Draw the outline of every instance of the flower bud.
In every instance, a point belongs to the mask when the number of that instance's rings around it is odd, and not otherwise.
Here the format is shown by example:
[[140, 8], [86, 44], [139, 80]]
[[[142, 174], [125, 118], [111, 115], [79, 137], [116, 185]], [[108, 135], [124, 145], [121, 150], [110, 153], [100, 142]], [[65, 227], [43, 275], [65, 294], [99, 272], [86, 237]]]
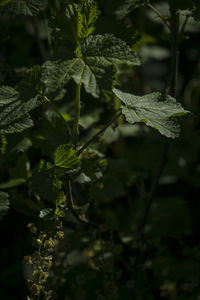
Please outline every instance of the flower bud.
[[63, 239], [64, 237], [64, 232], [62, 231], [58, 231], [55, 236], [56, 239], [59, 240]]
[[47, 248], [53, 248], [55, 245], [55, 243], [53, 239], [51, 238], [50, 238], [44, 242], [44, 247]]
[[36, 243], [39, 247], [42, 243], [43, 242], [39, 239], [36, 239]]

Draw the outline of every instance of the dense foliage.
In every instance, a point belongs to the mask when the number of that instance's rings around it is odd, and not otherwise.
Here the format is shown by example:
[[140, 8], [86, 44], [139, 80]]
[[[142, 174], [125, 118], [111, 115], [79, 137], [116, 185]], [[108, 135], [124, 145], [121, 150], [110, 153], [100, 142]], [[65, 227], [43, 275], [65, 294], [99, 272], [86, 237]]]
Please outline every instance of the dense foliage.
[[0, 173], [1, 275], [0, 296], [4, 299], [25, 299], [30, 300], [49, 299], [139, 299], [200, 299], [199, 277], [200, 245], [198, 240], [199, 232], [199, 205], [196, 193], [200, 185], [199, 154], [200, 142], [199, 135], [199, 60], [200, 4], [198, 0], [173, 1], [103, 0], [58, 1], [54, 0], [0, 0], [0, 7], [0, 50]]

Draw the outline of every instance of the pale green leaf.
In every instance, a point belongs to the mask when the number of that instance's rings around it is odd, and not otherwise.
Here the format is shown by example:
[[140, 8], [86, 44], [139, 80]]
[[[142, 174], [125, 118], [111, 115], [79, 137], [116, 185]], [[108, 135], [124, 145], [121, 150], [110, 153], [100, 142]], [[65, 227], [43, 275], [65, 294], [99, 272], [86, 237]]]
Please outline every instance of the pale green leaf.
[[9, 208], [9, 199], [8, 201], [9, 196], [8, 194], [4, 192], [0, 192], [0, 219], [6, 214]]
[[82, 184], [91, 182], [91, 180], [89, 176], [88, 176], [83, 172], [81, 172], [75, 179], [75, 181]]
[[77, 168], [78, 165], [79, 167], [80, 162], [76, 154], [76, 152], [71, 146], [67, 144], [62, 144], [64, 145], [59, 146], [56, 151], [55, 156], [55, 165], [59, 167], [66, 168], [66, 169]]
[[125, 104], [121, 106], [122, 112], [129, 123], [133, 124], [137, 122], [142, 122], [149, 126], [154, 128], [167, 137], [174, 138], [179, 136], [180, 129], [176, 119], [175, 116], [180, 116], [189, 112], [184, 110], [181, 105], [177, 103], [175, 99], [168, 95], [163, 95], [158, 92], [151, 93], [144, 96], [137, 96], [127, 93], [121, 91], [117, 89], [113, 89], [113, 91], [118, 98]]
[[45, 208], [41, 210], [40, 209], [39, 217], [45, 219], [52, 219], [55, 215], [54, 210], [51, 208]]

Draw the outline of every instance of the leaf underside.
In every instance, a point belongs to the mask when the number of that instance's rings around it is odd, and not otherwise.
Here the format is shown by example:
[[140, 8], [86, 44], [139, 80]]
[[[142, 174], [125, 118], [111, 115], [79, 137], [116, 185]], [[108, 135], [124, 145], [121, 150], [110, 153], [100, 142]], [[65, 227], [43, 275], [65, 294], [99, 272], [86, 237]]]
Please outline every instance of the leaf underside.
[[118, 98], [123, 102], [123, 105], [121, 106], [122, 112], [126, 119], [129, 123], [133, 124], [137, 122], [142, 122], [151, 127], [156, 129], [163, 135], [169, 138], [175, 138], [179, 136], [180, 128], [175, 117], [177, 117], [188, 113], [188, 111], [184, 110], [179, 103], [177, 103], [175, 99], [168, 95], [165, 96], [158, 92], [151, 93], [144, 96], [137, 96], [127, 93], [121, 91], [117, 89], [113, 89], [113, 91]]

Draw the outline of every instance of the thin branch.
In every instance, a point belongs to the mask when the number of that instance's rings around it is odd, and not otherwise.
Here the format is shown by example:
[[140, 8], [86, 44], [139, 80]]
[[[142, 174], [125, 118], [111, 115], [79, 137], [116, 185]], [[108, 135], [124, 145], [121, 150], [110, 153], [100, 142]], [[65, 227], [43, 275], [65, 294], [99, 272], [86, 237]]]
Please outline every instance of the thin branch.
[[152, 204], [156, 189], [157, 189], [159, 183], [160, 177], [162, 173], [166, 158], [167, 150], [168, 147], [167, 144], [164, 144], [161, 155], [160, 159], [154, 179], [151, 186], [149, 194], [146, 200], [146, 206], [143, 215], [142, 219], [137, 229], [137, 232], [140, 233], [142, 232], [146, 224], [148, 217]]
[[170, 94], [172, 97], [176, 97], [177, 88], [178, 74], [178, 63], [179, 59], [178, 44], [179, 22], [179, 13], [176, 11], [172, 9], [170, 9], [171, 17], [171, 29], [172, 27], [171, 36], [171, 73], [170, 90]]
[[90, 145], [95, 142], [98, 137], [103, 134], [106, 129], [120, 117], [122, 113], [120, 112], [114, 116], [104, 127], [87, 142], [75, 153], [79, 156], [89, 145]]
[[80, 217], [78, 213], [75, 209], [75, 205], [74, 205], [72, 193], [71, 182], [69, 178], [67, 179], [67, 183], [65, 183], [65, 187], [67, 196], [67, 204], [70, 211], [75, 218], [82, 223], [87, 224], [88, 224], [88, 222], [83, 220], [84, 219]]
[[[178, 64], [178, 28], [179, 14], [175, 11], [171, 9], [170, 8], [171, 17], [170, 22], [171, 20], [171, 26], [170, 24], [171, 30], [171, 69], [170, 94], [173, 98], [174, 97], [176, 96], [177, 86]], [[138, 226], [137, 231], [140, 235], [142, 233], [146, 224], [149, 214], [153, 201], [156, 190], [159, 184], [159, 181], [165, 164], [167, 152], [168, 150], [168, 144], [164, 143], [161, 156], [157, 169], [149, 194], [147, 198], [147, 201], [143, 216], [141, 221], [139, 225]]]
[[159, 17], [164, 23], [168, 28], [171, 32], [171, 27], [169, 23], [159, 11], [149, 3], [148, 4], [147, 3], [148, 7], [152, 9]]
[[57, 109], [55, 106], [55, 105], [52, 101], [51, 104], [54, 110], [59, 117], [63, 122], [68, 131], [70, 132], [70, 128], [68, 124], [62, 115]]
[[187, 15], [184, 22], [180, 31], [180, 35], [182, 35], [183, 34], [188, 21], [190, 16], [188, 15]]

